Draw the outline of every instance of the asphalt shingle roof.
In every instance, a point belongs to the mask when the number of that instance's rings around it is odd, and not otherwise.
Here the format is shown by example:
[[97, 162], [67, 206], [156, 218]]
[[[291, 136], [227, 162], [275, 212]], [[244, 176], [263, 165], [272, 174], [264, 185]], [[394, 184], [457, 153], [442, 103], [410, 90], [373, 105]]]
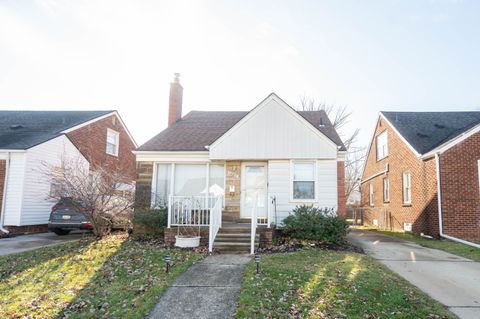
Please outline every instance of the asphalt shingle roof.
[[20, 150], [29, 148], [42, 143], [63, 134], [61, 132], [75, 126], [112, 112], [114, 111], [0, 111], [0, 149], [16, 149]]
[[[193, 111], [186, 114], [183, 118], [154, 137], [139, 147], [138, 151], [206, 151], [205, 146], [210, 145], [220, 137], [245, 116], [250, 112], [204, 111]], [[299, 111], [298, 113], [336, 144], [340, 146], [340, 150], [346, 150], [344, 145], [324, 111]]]
[[419, 154], [424, 154], [432, 150], [438, 146], [448, 141], [461, 134], [480, 123], [480, 112], [470, 111], [472, 112], [381, 112], [397, 130]]

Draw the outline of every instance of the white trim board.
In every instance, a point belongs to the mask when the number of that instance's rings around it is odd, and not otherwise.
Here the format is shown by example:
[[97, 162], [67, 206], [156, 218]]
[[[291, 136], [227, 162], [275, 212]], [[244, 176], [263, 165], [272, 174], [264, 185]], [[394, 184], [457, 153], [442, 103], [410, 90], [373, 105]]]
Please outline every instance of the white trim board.
[[197, 151], [199, 152], [168, 152], [146, 151], [132, 151], [136, 156], [136, 162], [143, 162], [145, 161], [150, 162], [210, 162], [209, 152]]

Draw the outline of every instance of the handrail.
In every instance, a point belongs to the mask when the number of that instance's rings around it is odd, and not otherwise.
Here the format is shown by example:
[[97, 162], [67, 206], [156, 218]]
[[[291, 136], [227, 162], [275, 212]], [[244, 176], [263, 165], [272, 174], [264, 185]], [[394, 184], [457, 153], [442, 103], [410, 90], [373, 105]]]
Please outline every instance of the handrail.
[[253, 254], [255, 253], [255, 241], [256, 235], [257, 221], [258, 223], [257, 216], [258, 196], [258, 194], [257, 193], [254, 197], [254, 202], [252, 207], [251, 224], [251, 246], [250, 253]]
[[216, 197], [214, 206], [213, 207], [210, 212], [209, 221], [209, 252], [213, 252], [213, 244], [215, 240], [217, 234], [221, 226], [222, 222], [222, 212], [223, 200], [223, 196], [220, 195]]
[[216, 202], [216, 196], [182, 196], [169, 196], [168, 211], [168, 227], [173, 226], [209, 226], [210, 214]]

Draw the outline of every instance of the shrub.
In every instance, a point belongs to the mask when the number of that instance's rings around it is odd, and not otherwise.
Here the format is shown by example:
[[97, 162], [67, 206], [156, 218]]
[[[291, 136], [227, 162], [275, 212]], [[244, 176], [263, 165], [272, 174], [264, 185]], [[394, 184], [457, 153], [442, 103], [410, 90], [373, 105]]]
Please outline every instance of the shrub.
[[139, 238], [150, 238], [163, 237], [164, 229], [167, 225], [168, 214], [167, 209], [136, 209], [134, 213], [132, 222], [133, 224], [133, 231], [134, 237]]
[[284, 219], [284, 227], [283, 231], [285, 235], [293, 238], [305, 240], [314, 240], [329, 243], [335, 243], [339, 244], [345, 242], [348, 231], [348, 223], [337, 215], [333, 210], [328, 208], [322, 209], [311, 206], [304, 205], [298, 206], [293, 210], [293, 214]]

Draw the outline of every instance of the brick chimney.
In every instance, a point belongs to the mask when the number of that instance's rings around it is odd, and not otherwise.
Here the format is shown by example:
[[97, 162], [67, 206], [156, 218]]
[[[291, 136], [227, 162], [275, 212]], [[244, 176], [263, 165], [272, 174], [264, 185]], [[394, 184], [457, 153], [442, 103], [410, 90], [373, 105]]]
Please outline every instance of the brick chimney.
[[179, 82], [179, 78], [180, 74], [175, 72], [173, 81], [170, 85], [169, 108], [168, 122], [168, 126], [172, 125], [176, 122], [181, 119], [182, 115], [182, 106], [183, 88]]

